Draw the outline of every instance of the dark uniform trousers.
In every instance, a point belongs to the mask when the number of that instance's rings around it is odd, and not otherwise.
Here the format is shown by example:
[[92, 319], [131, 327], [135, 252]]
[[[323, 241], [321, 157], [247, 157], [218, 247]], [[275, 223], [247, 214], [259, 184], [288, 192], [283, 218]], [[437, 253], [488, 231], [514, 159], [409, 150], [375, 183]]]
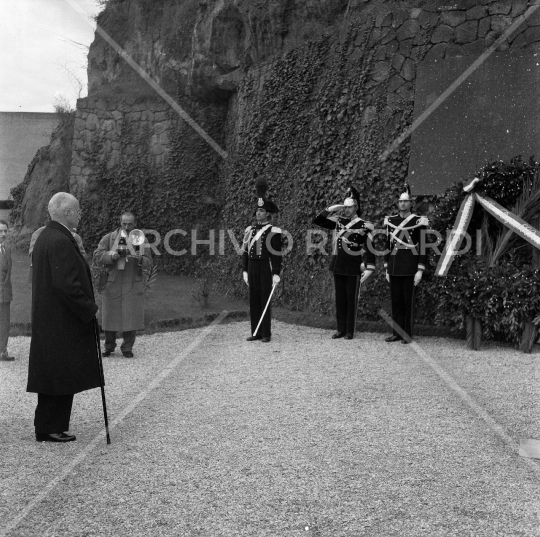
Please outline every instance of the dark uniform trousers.
[[[267, 303], [272, 289], [272, 271], [271, 264], [269, 259], [257, 259], [249, 258], [248, 274], [251, 326], [251, 333], [253, 334], [255, 330]], [[265, 337], [271, 337], [271, 305], [269, 304], [256, 336]]]
[[[120, 348], [122, 352], [131, 352], [136, 338], [136, 329], [131, 331], [123, 331], [122, 333], [123, 341]], [[105, 345], [104, 343], [105, 350], [112, 352], [115, 350], [116, 345], [116, 341], [117, 331], [105, 331]]]
[[349, 334], [354, 334], [356, 326], [356, 315], [358, 303], [358, 297], [360, 277], [348, 275], [334, 274], [336, 309], [337, 331]]
[[[414, 275], [410, 276], [396, 276], [390, 275], [390, 289], [392, 308], [392, 316], [394, 324], [400, 327], [403, 332], [411, 339], [413, 336], [414, 305]], [[403, 334], [398, 332], [394, 326], [393, 331], [393, 335], [403, 338]]]
[[38, 402], [35, 413], [34, 425], [36, 434], [46, 434], [59, 433], [68, 431], [74, 394], [60, 395], [51, 395], [38, 393]]

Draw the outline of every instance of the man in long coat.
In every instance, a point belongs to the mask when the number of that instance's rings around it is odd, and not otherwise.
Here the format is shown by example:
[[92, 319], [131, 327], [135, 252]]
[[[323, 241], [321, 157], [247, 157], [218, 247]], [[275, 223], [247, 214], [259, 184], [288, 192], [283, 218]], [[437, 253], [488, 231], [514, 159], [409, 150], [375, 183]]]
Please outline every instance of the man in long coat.
[[32, 334], [30, 350], [27, 391], [38, 393], [38, 402], [35, 414], [36, 441], [66, 442], [75, 440], [75, 436], [67, 434], [74, 394], [100, 386], [101, 372], [97, 353], [96, 326], [95, 315], [98, 308], [94, 299], [90, 269], [74, 239], [71, 230], [77, 227], [80, 216], [79, 204], [76, 198], [62, 191], [51, 198], [48, 208], [52, 220], [47, 225], [35, 243], [32, 255], [33, 270], [32, 281]]
[[114, 352], [116, 345], [116, 332], [122, 332], [123, 342], [121, 346], [121, 351], [124, 357], [133, 358], [132, 352], [137, 330], [144, 328], [144, 275], [152, 268], [152, 258], [143, 244], [139, 251], [135, 247], [128, 245], [130, 232], [135, 228], [136, 223], [135, 216], [130, 212], [125, 212], [121, 217], [120, 223], [121, 227], [103, 237], [94, 253], [94, 260], [97, 264], [104, 265], [108, 272], [107, 281], [103, 292], [102, 315], [102, 327], [105, 332], [105, 349], [102, 356], [109, 356]]

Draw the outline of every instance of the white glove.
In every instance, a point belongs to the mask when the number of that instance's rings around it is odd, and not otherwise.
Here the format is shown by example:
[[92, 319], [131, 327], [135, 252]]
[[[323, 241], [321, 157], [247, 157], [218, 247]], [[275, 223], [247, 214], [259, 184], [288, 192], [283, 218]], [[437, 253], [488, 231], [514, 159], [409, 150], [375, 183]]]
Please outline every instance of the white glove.
[[417, 271], [414, 277], [414, 285], [417, 286], [420, 282], [422, 278], [423, 274], [423, 271], [419, 271], [421, 270]]
[[248, 277], [248, 273], [244, 271], [243, 274], [243, 278], [247, 286], [248, 284], [249, 286]]
[[390, 277], [387, 271], [386, 274], [386, 279], [389, 284], [390, 282]]
[[366, 282], [371, 276], [373, 272], [372, 270], [365, 270], [362, 275], [360, 280], [360, 284], [362, 284]]
[[280, 281], [280, 276], [274, 274], [272, 278], [272, 281], [274, 285], [277, 285]]
[[344, 205], [338, 204], [340, 205], [330, 205], [330, 207], [328, 207], [328, 210], [332, 213], [335, 211], [340, 211], [338, 210], [343, 209]]
[[330, 212], [334, 212], [344, 207], [343, 205], [340, 204], [329, 206], [327, 210]]

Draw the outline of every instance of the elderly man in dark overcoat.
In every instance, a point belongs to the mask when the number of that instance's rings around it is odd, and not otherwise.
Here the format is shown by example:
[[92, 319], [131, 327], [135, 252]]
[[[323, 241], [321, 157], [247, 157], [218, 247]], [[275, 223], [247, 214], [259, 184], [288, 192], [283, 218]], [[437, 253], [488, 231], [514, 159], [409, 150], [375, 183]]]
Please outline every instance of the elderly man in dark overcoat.
[[75, 436], [68, 433], [72, 405], [74, 394], [101, 386], [101, 375], [96, 336], [96, 326], [95, 316], [98, 308], [94, 299], [90, 269], [72, 234], [72, 230], [78, 226], [80, 215], [79, 203], [75, 197], [61, 191], [52, 197], [48, 206], [51, 219], [36, 241], [32, 255], [33, 272], [32, 281], [32, 336], [31, 340], [27, 391], [38, 393], [38, 402], [35, 414], [35, 432], [37, 441], [66, 442], [75, 440]]

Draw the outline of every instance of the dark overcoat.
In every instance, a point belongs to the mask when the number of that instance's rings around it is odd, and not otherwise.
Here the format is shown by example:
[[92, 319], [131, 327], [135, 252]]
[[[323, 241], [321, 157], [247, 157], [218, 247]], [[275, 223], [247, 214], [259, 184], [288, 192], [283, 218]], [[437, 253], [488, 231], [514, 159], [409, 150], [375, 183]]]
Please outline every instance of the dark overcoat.
[[52, 395], [62, 395], [73, 394], [100, 386], [100, 374], [95, 335], [95, 315], [98, 308], [95, 302], [90, 269], [69, 230], [61, 224], [53, 221], [48, 224], [36, 241], [32, 255], [33, 272], [32, 281], [32, 330], [27, 391]]

